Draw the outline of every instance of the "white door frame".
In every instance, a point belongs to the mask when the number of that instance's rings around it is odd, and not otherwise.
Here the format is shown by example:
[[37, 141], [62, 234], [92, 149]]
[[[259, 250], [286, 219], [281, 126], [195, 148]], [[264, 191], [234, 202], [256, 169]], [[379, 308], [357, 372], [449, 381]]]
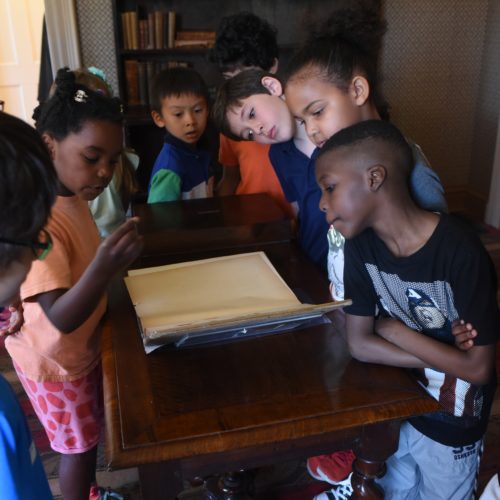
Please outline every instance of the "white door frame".
[[58, 68], [66, 66], [73, 70], [81, 67], [81, 60], [76, 11], [74, 0], [44, 0], [48, 42], [52, 69], [54, 78]]

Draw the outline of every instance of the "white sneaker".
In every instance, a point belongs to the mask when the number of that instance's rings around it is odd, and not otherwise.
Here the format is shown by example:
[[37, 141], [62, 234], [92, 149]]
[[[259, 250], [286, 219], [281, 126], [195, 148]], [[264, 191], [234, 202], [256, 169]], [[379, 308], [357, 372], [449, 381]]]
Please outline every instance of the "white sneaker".
[[314, 497], [314, 500], [346, 500], [350, 499], [353, 492], [351, 482], [352, 472], [348, 477], [348, 478], [334, 486], [332, 489], [326, 491], [319, 494]]

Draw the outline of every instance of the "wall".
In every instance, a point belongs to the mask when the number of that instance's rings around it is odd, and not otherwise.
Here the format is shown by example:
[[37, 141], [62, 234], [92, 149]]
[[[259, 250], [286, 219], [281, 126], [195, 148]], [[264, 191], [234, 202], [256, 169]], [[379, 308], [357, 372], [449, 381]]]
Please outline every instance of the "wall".
[[[392, 118], [408, 136], [420, 144], [448, 190], [454, 187], [467, 187], [485, 199], [487, 199], [495, 147], [500, 99], [500, 31], [494, 28], [500, 24], [500, 2], [496, 0], [418, 0], [383, 0], [384, 10], [388, 25], [381, 62], [384, 92], [392, 107]], [[186, 11], [187, 1], [171, 0], [164, 3], [185, 14], [180, 18], [189, 27], [215, 27], [219, 17], [242, 10], [252, 10], [277, 26], [281, 43], [293, 43], [301, 38], [302, 23], [309, 18], [315, 7], [330, 4], [320, 0], [217, 0], [218, 9], [213, 9], [214, 0], [197, 0], [198, 10]], [[104, 69], [116, 91], [116, 78], [114, 44], [110, 0], [76, 0], [80, 25], [83, 61], [85, 65], [95, 65]], [[295, 13], [290, 15], [292, 5]]]
[[499, 228], [500, 222], [500, 181], [495, 182], [496, 189], [489, 191], [492, 177], [492, 169], [496, 168], [496, 179], [500, 179], [500, 139], [497, 139], [497, 131], [499, 122], [500, 104], [500, 29], [500, 1], [490, 0], [487, 18], [486, 35], [482, 58], [478, 105], [476, 111], [468, 183], [473, 190], [482, 193], [489, 193], [496, 198], [489, 200], [491, 205], [496, 206], [496, 210], [490, 212], [492, 219], [486, 222], [493, 223]]
[[95, 66], [105, 71], [106, 76], [115, 93], [118, 93], [118, 84], [116, 68], [116, 60], [112, 8], [111, 0], [75, 0], [80, 33], [81, 53], [83, 64], [85, 66]]

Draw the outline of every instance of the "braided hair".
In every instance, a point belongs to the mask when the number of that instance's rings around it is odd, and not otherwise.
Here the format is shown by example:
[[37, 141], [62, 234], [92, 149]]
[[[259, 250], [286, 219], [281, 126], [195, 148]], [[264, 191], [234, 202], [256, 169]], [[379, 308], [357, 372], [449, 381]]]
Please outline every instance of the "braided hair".
[[123, 118], [121, 101], [117, 98], [108, 97], [77, 82], [74, 73], [66, 67], [58, 70], [55, 81], [55, 92], [48, 100], [40, 104], [34, 111], [33, 116], [36, 128], [40, 134], [47, 133], [59, 141], [63, 140], [69, 133], [78, 133], [87, 121], [105, 121], [122, 125]]

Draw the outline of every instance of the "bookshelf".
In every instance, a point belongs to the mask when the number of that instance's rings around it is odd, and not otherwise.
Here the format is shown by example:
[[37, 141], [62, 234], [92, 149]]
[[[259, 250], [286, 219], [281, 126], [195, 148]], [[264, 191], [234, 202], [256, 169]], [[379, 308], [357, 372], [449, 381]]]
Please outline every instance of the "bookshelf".
[[[242, 10], [253, 11], [276, 25], [276, 20], [282, 20], [277, 32], [281, 35], [280, 46], [280, 64], [284, 65], [296, 39], [296, 29], [292, 29], [284, 13], [289, 14], [290, 6], [288, 0], [278, 0], [271, 10], [267, 4], [257, 5], [251, 0], [191, 0], [187, 2], [183, 0], [112, 0], [117, 71], [120, 97], [125, 104], [125, 130], [127, 146], [134, 148], [140, 157], [140, 163], [137, 175], [141, 190], [146, 191], [152, 166], [162, 145], [164, 132], [152, 123], [148, 101], [149, 86], [156, 71], [171, 64], [184, 64], [194, 68], [202, 75], [212, 96], [223, 79], [217, 68], [208, 58], [216, 30], [222, 17], [234, 14]], [[216, 159], [218, 155], [218, 134], [214, 127], [209, 125], [203, 141]], [[301, 3], [294, 0], [297, 11], [303, 17], [300, 9]]]
[[[155, 74], [165, 68], [179, 65], [193, 67], [202, 75], [212, 95], [222, 79], [216, 67], [209, 59], [209, 51], [215, 41], [215, 30], [221, 17], [210, 8], [211, 15], [207, 15], [207, 4], [216, 5], [219, 1], [193, 0], [187, 2], [172, 0], [112, 0], [119, 94], [125, 105], [125, 132], [127, 145], [135, 149], [141, 160], [137, 175], [142, 192], [146, 192], [151, 168], [163, 142], [164, 131], [153, 124], [150, 116], [149, 99], [150, 86]], [[208, 129], [205, 140], [213, 150], [214, 158], [217, 158], [218, 138], [216, 131]]]

